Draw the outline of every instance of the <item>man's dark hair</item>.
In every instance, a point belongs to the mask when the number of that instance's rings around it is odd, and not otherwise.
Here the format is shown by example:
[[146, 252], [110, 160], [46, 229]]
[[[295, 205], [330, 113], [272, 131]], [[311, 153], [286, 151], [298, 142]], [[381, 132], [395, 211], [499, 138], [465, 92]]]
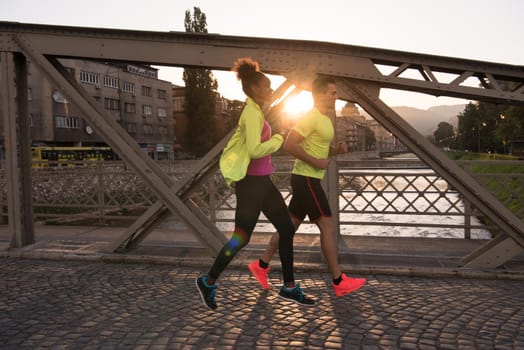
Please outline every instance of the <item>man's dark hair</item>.
[[333, 78], [329, 77], [318, 77], [313, 81], [312, 86], [312, 94], [314, 95], [326, 92], [327, 90], [327, 86], [330, 84], [336, 84], [336, 82]]

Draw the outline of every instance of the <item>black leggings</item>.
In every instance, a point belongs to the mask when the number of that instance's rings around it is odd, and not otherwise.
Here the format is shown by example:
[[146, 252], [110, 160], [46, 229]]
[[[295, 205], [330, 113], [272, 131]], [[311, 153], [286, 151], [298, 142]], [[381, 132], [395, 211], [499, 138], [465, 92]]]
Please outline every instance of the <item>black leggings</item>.
[[284, 200], [281, 194], [271, 180], [269, 176], [247, 176], [236, 184], [236, 195], [237, 201], [235, 217], [235, 229], [231, 238], [222, 248], [209, 272], [209, 276], [217, 279], [222, 272], [228, 265], [239, 251], [248, 243], [255, 227], [261, 212], [265, 215], [274, 226], [279, 234], [279, 255], [281, 262], [284, 282], [294, 282], [293, 259], [293, 245], [294, 227]]

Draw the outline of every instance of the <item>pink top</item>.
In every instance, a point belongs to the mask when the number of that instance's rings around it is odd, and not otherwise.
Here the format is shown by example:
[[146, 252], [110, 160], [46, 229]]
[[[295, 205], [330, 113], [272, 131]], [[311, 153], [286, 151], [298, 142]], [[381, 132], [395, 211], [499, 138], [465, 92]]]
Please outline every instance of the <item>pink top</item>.
[[[251, 159], [250, 163], [247, 170], [247, 174], [250, 175], [260, 176], [272, 174], [274, 172], [274, 168], [271, 159], [271, 155], [267, 155], [257, 159]], [[261, 142], [265, 142], [271, 138], [271, 128], [267, 121], [265, 121], [262, 129], [261, 138]]]

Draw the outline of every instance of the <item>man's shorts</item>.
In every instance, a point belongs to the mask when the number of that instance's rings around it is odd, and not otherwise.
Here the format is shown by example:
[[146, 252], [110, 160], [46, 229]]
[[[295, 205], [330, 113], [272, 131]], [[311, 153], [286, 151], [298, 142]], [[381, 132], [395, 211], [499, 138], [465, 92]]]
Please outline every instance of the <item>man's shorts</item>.
[[301, 220], [304, 220], [306, 214], [311, 222], [317, 221], [321, 217], [331, 217], [332, 215], [329, 205], [329, 203], [321, 184], [321, 180], [317, 178], [308, 177], [300, 175], [292, 174], [291, 177], [292, 197], [289, 206], [289, 210], [292, 215]]

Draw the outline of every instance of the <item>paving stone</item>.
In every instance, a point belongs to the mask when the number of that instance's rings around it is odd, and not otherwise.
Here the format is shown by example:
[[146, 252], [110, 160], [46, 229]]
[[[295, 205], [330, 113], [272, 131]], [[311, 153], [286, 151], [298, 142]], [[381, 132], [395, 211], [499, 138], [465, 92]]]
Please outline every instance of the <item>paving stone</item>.
[[201, 268], [180, 267], [158, 264], [117, 264], [92, 261], [80, 261], [0, 258], [0, 349], [58, 349], [75, 348], [98, 349], [211, 349], [215, 348], [228, 349], [379, 349], [516, 349], [524, 347], [524, 282], [519, 280], [495, 280], [449, 277], [415, 278], [407, 276], [367, 275], [368, 283], [362, 290], [337, 299], [326, 288], [331, 277], [326, 273], [317, 271], [302, 271], [300, 276], [309, 294], [318, 300], [318, 306], [307, 308], [277, 298], [278, 283], [268, 292], [254, 288], [248, 269], [229, 268], [221, 277], [217, 301], [220, 307], [215, 311], [210, 311], [202, 305], [194, 284], [194, 278], [201, 273]]

